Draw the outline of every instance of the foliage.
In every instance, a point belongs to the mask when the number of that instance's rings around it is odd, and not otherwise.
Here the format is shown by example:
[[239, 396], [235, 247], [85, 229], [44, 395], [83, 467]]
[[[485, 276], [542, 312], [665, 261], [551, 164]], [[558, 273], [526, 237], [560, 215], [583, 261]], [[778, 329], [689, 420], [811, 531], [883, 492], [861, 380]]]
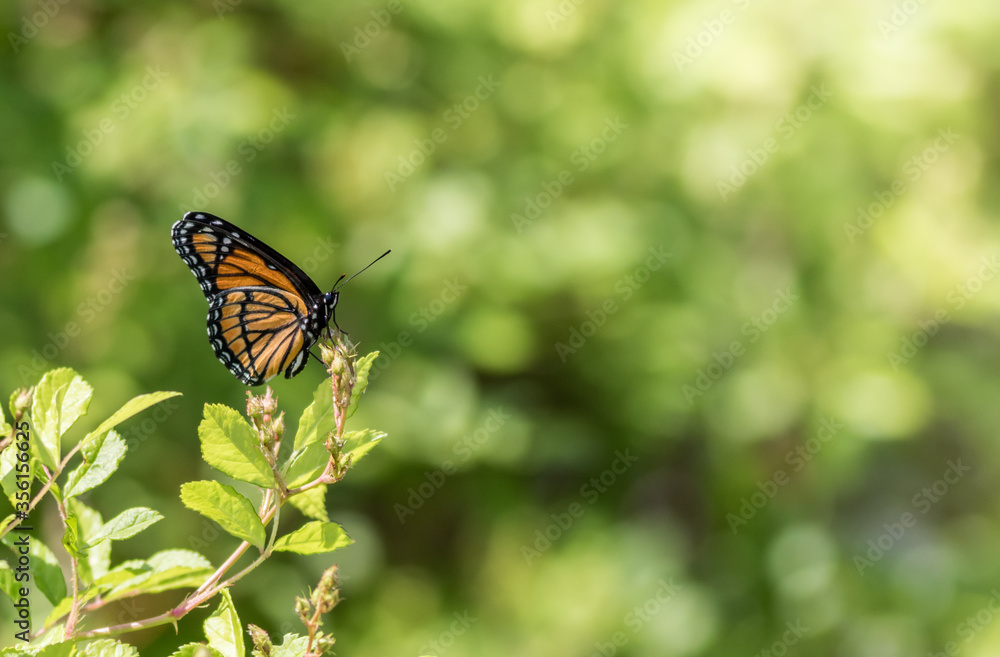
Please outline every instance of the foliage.
[[[13, 422], [2, 445], [0, 484], [16, 512], [1, 521], [0, 537], [14, 556], [0, 565], [4, 590], [12, 603], [31, 600], [30, 589], [36, 586], [53, 607], [41, 627], [31, 626], [27, 614], [19, 637], [26, 642], [0, 654], [115, 656], [137, 654], [132, 646], [117, 641], [121, 635], [164, 624], [176, 625], [192, 611], [216, 598], [222, 598], [213, 614], [204, 622], [205, 644], [185, 644], [173, 655], [245, 656], [243, 629], [229, 591], [239, 580], [264, 563], [274, 551], [323, 555], [353, 543], [341, 526], [325, 518], [324, 500], [327, 487], [340, 481], [351, 467], [385, 434], [368, 430], [345, 433], [345, 423], [367, 385], [368, 371], [377, 353], [358, 359], [346, 337], [341, 336], [320, 348], [332, 378], [322, 382], [299, 420], [294, 448], [281, 452], [285, 420], [269, 387], [263, 395], [248, 395], [246, 420], [226, 405], [206, 404], [198, 433], [205, 461], [221, 474], [257, 488], [256, 503], [232, 486], [214, 480], [186, 482], [179, 493], [185, 506], [202, 514], [241, 543], [217, 569], [201, 553], [180, 549], [161, 550], [148, 558], [111, 563], [111, 545], [139, 534], [163, 518], [159, 512], [145, 507], [131, 507], [105, 522], [100, 511], [85, 504], [79, 496], [105, 483], [123, 465], [128, 447], [114, 427], [137, 414], [180, 393], [160, 392], [135, 397], [77, 442], [72, 426], [87, 414], [94, 390], [80, 375], [67, 368], [48, 371], [35, 387], [15, 392], [12, 405]], [[254, 654], [317, 657], [332, 650], [333, 637], [321, 631], [322, 619], [339, 601], [336, 566], [325, 571], [312, 595], [295, 603], [307, 634], [285, 636], [283, 645], [273, 650], [266, 632], [253, 625]], [[98, 610], [111, 602], [178, 589], [191, 589], [181, 603], [163, 612], [108, 627], [94, 622]], [[54, 549], [28, 524], [45, 500], [55, 505], [62, 523], [61, 548]], [[280, 510], [286, 502], [309, 509], [310, 515], [322, 518], [279, 533]], [[19, 569], [19, 545], [30, 545], [31, 567]], [[64, 549], [70, 562], [67, 573], [51, 558], [57, 549]], [[256, 548], [257, 557], [231, 574], [250, 547]], [[29, 577], [12, 576], [25, 570]], [[32, 495], [32, 481], [39, 489]]]

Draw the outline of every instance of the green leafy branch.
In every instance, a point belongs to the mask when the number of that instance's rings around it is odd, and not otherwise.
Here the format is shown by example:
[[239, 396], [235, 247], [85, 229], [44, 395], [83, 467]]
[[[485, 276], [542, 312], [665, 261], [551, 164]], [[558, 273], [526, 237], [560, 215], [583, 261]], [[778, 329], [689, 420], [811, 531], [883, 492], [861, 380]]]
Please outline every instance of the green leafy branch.
[[[15, 510], [30, 513], [46, 495], [52, 497], [63, 527], [62, 546], [69, 557], [70, 571], [65, 577], [51, 549], [33, 535], [31, 543], [32, 576], [39, 591], [55, 606], [40, 629], [33, 633], [26, 655], [48, 645], [87, 646], [85, 654], [121, 654], [118, 647], [131, 648], [111, 638], [124, 633], [176, 622], [217, 595], [223, 597], [217, 610], [205, 625], [207, 643], [181, 647], [174, 655], [243, 655], [243, 638], [228, 590], [276, 551], [310, 554], [330, 552], [353, 543], [341, 526], [329, 520], [325, 507], [326, 488], [337, 481], [385, 436], [373, 430], [345, 431], [346, 422], [355, 410], [377, 352], [359, 358], [346, 336], [338, 334], [335, 340], [321, 345], [321, 356], [331, 375], [315, 391], [312, 402], [300, 416], [290, 448], [283, 449], [285, 419], [270, 388], [262, 395], [248, 395], [246, 420], [235, 409], [208, 403], [198, 429], [202, 458], [216, 470], [261, 491], [258, 504], [231, 486], [215, 481], [191, 481], [181, 486], [181, 502], [208, 518], [241, 542], [217, 569], [202, 555], [190, 550], [164, 550], [147, 559], [111, 565], [111, 542], [132, 537], [163, 518], [157, 511], [142, 507], [128, 509], [105, 523], [99, 512], [80, 502], [79, 495], [104, 483], [122, 464], [128, 445], [114, 429], [122, 421], [179, 393], [159, 392], [134, 398], [73, 446], [67, 436], [74, 423], [87, 412], [94, 390], [69, 368], [48, 372], [34, 389], [17, 391], [10, 402], [15, 426], [7, 425], [0, 411], [0, 432], [8, 435], [0, 445], [0, 484]], [[334, 643], [319, 630], [322, 615], [337, 603], [335, 568], [325, 573], [311, 599], [300, 599], [296, 606], [307, 629], [307, 636], [286, 635], [284, 645], [276, 649], [251, 625], [257, 655], [321, 655]], [[156, 615], [113, 626], [87, 628], [88, 613], [128, 597], [186, 588], [193, 589], [179, 605]], [[18, 427], [30, 426], [30, 460], [25, 468], [43, 486], [28, 502], [18, 481], [18, 450], [13, 448]], [[287, 501], [312, 520], [283, 534], [279, 530], [280, 511]], [[16, 601], [18, 586], [9, 563], [0, 560], [0, 588]], [[22, 521], [14, 513], [0, 522], [0, 540], [13, 550], [11, 533]], [[237, 569], [250, 547], [257, 556]], [[69, 464], [78, 453], [83, 461], [70, 471]]]

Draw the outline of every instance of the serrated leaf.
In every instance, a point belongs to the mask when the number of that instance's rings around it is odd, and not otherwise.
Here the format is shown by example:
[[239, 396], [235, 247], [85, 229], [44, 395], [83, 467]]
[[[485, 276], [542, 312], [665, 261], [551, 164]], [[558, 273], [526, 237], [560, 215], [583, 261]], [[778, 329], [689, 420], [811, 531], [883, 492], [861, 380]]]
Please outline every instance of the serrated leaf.
[[52, 551], [47, 547], [43, 541], [34, 535], [16, 531], [12, 531], [3, 537], [3, 543], [13, 550], [16, 556], [20, 542], [27, 536], [28, 554], [30, 561], [30, 575], [33, 587], [43, 594], [50, 603], [55, 604], [66, 596], [66, 583], [59, 563]]
[[343, 437], [344, 445], [342, 449], [342, 454], [351, 457], [351, 465], [353, 466], [382, 440], [387, 434], [383, 432], [376, 431], [369, 429], [346, 432]]
[[122, 643], [113, 639], [99, 639], [85, 644], [81, 653], [83, 657], [138, 657], [139, 654], [136, 648], [128, 644]]
[[263, 549], [266, 539], [265, 529], [251, 502], [232, 487], [213, 481], [199, 481], [184, 483], [181, 488], [181, 501], [189, 508], [216, 522], [228, 533], [255, 546], [259, 549]]
[[288, 551], [303, 554], [313, 554], [330, 552], [354, 543], [338, 524], [330, 522], [313, 521], [304, 525], [293, 533], [281, 537], [275, 542], [274, 551]]
[[288, 498], [288, 502], [308, 517], [325, 522], [330, 521], [325, 506], [325, 498], [327, 487], [325, 484], [317, 486], [299, 494], [294, 495]]
[[[82, 582], [89, 584], [102, 577], [107, 573], [110, 566], [111, 541], [105, 541], [87, 551], [86, 558], [79, 562], [79, 576]], [[77, 518], [79, 522], [80, 540], [84, 544], [90, 540], [104, 525], [103, 519], [100, 513], [76, 499], [69, 499], [68, 504], [69, 509]]]
[[93, 547], [106, 540], [122, 540], [132, 537], [164, 517], [159, 512], [145, 507], [135, 507], [121, 513], [107, 522], [90, 540], [87, 545], [88, 548]]
[[113, 429], [105, 433], [97, 436], [83, 447], [84, 461], [74, 470], [70, 473], [64, 488], [64, 497], [70, 498], [92, 489], [107, 480], [117, 469], [125, 455], [127, 448], [125, 441]]
[[371, 368], [375, 360], [379, 355], [378, 350], [370, 353], [358, 360], [355, 366], [356, 376], [356, 382], [352, 390], [351, 399], [346, 415], [347, 418], [352, 417], [357, 407], [359, 398], [367, 387], [369, 374]]
[[283, 643], [279, 646], [274, 646], [269, 657], [301, 657], [305, 652], [308, 646], [309, 640], [307, 636], [301, 636], [294, 634], [285, 634], [283, 638]]
[[221, 594], [221, 600], [218, 609], [204, 622], [204, 632], [210, 646], [218, 651], [225, 657], [245, 657], [245, 648], [241, 623], [232, 602], [228, 589], [222, 589]]
[[113, 428], [123, 421], [162, 401], [181, 395], [183, 393], [170, 391], [160, 391], [137, 396], [127, 402], [83, 439], [85, 444]]
[[134, 595], [138, 592], [149, 594], [181, 588], [198, 588], [214, 571], [209, 561], [198, 553], [187, 550], [166, 550], [156, 554], [147, 561], [135, 560], [119, 565], [95, 583], [101, 586], [107, 585], [111, 587], [108, 593], [103, 596], [106, 601]]
[[336, 429], [336, 422], [334, 417], [332, 401], [332, 391], [330, 379], [324, 379], [313, 394], [313, 400], [302, 414], [299, 420], [293, 445], [294, 452], [300, 452], [310, 445], [317, 442], [323, 443], [330, 432]]
[[51, 468], [55, 468], [61, 457], [61, 438], [72, 425], [87, 411], [93, 392], [92, 388], [75, 372], [67, 367], [46, 372], [35, 390], [32, 405], [32, 423], [35, 435], [34, 445], [42, 462]]
[[226, 657], [221, 653], [215, 649], [202, 643], [193, 643], [182, 646], [176, 651], [169, 656], [171, 657]]
[[56, 641], [45, 646], [34, 653], [35, 657], [69, 657], [80, 654], [75, 651], [75, 641], [59, 641], [53, 637], [63, 637], [62, 626], [55, 628], [49, 628], [42, 636], [34, 640], [33, 644], [42, 644], [48, 641]]
[[289, 460], [289, 467], [285, 476], [289, 488], [294, 488], [313, 480], [323, 472], [330, 458], [330, 452], [325, 448], [325, 441], [312, 443], [301, 452], [293, 454]]
[[267, 488], [273, 487], [275, 482], [273, 471], [261, 450], [258, 437], [250, 425], [234, 410], [222, 405], [210, 404], [205, 406], [203, 419], [198, 428], [203, 457], [211, 466], [235, 479]]

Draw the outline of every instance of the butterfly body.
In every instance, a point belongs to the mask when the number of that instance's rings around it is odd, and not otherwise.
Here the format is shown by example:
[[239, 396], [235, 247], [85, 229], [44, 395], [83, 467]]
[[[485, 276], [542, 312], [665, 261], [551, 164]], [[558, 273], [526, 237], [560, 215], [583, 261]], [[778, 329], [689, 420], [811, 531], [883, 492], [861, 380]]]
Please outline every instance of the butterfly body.
[[205, 212], [189, 212], [172, 227], [172, 241], [175, 249], [195, 276], [209, 303], [208, 324], [209, 341], [217, 358], [243, 383], [252, 386], [261, 384], [283, 371], [286, 378], [294, 377], [304, 368], [310, 349], [324, 332], [333, 318], [339, 295], [337, 291], [322, 293], [310, 277], [293, 263], [263, 242], [225, 220]]

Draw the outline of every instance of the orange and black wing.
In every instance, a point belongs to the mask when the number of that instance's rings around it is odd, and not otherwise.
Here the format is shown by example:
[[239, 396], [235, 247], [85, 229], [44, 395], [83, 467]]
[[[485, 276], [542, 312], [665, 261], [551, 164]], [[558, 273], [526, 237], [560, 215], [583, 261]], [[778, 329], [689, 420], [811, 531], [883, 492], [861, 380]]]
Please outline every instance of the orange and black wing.
[[256, 238], [219, 217], [203, 212], [189, 212], [172, 227], [172, 239], [175, 249], [194, 274], [209, 302], [208, 327], [209, 340], [217, 358], [241, 381], [248, 385], [259, 385], [284, 370], [286, 378], [290, 378], [302, 370], [320, 329], [329, 318], [329, 306], [322, 306], [323, 313], [316, 312], [317, 301], [324, 298], [313, 281], [292, 262]]
[[210, 302], [213, 296], [230, 289], [240, 287], [270, 287], [296, 294], [309, 305], [321, 294], [315, 283], [296, 265], [263, 242], [245, 231], [218, 217], [205, 212], [189, 212], [172, 227], [172, 241], [175, 249], [192, 271]]
[[215, 296], [211, 299], [208, 320], [209, 341], [217, 357], [242, 383], [253, 386], [258, 385], [286, 370], [286, 379], [296, 375], [305, 365], [314, 338], [307, 333], [303, 302], [298, 296], [277, 289], [257, 288], [235, 288]]

